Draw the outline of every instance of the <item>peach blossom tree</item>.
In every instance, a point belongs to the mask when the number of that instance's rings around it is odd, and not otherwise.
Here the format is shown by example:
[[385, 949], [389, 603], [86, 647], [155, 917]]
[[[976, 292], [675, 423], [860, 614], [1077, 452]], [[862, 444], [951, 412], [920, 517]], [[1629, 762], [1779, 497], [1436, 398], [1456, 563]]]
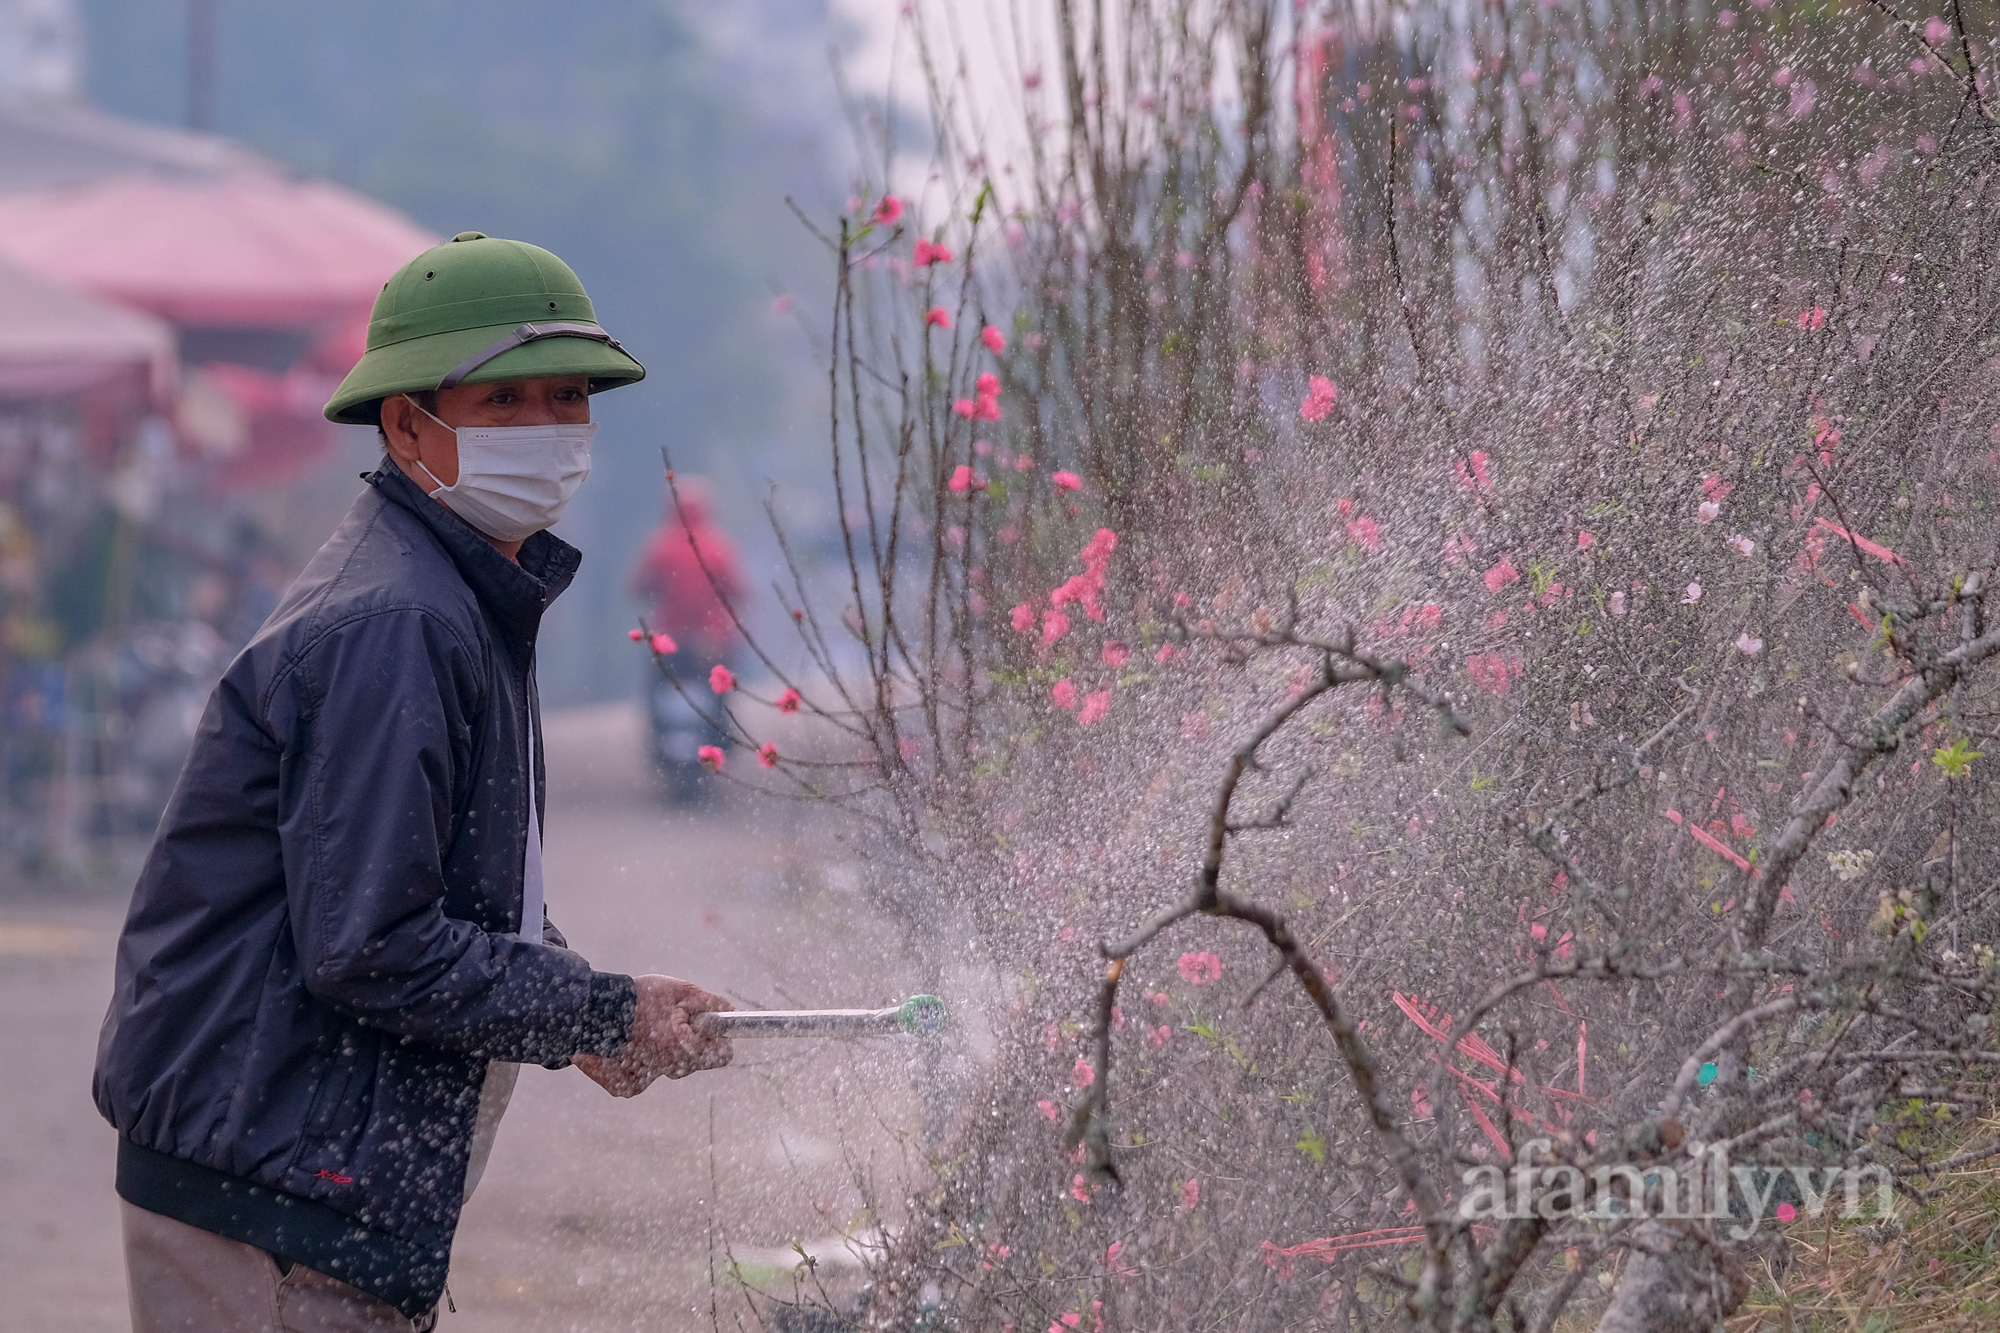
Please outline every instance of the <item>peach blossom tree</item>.
[[[767, 791], [851, 810], [898, 849], [878, 891], [932, 953], [977, 958], [999, 1051], [943, 1102], [924, 1182], [856, 1320], [876, 1328], [1711, 1328], [1783, 1271], [1784, 1227], [1850, 1179], [1914, 1200], [1940, 1170], [2000, 1153], [1967, 1122], [1992, 1109], [1996, 825], [1988, 782], [2000, 633], [1987, 614], [2000, 460], [2000, 136], [1991, 11], [1788, 4], [1293, 5], [1156, 0], [1109, 17], [1063, 2], [976, 39], [923, 7], [909, 16], [934, 108], [933, 184], [904, 200], [875, 161], [845, 217], [819, 231], [836, 268], [826, 336], [829, 483], [842, 519], [839, 593], [819, 596], [796, 560], [783, 577], [798, 643], [758, 647], [779, 694], [718, 682], [705, 701], [761, 755]], [[797, 754], [766, 734], [788, 712], [815, 724]]]

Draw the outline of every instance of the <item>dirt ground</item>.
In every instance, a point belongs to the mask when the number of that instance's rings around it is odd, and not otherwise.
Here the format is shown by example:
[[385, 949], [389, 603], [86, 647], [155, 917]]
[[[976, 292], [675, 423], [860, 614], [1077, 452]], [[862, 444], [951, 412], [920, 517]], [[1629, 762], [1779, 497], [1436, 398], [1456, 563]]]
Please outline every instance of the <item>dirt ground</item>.
[[[915, 1150], [918, 1080], [939, 1049], [891, 1037], [861, 1043], [741, 1042], [735, 1067], [655, 1087], [630, 1102], [611, 1099], [574, 1071], [525, 1070], [480, 1190], [468, 1206], [455, 1249], [447, 1329], [585, 1331], [701, 1328], [751, 1326], [743, 1294], [726, 1279], [727, 1263], [768, 1286], [788, 1289], [803, 1244], [831, 1289], [854, 1287], [849, 1236], [867, 1237], [876, 1225], [863, 1197], [893, 1200]], [[653, 797], [641, 763], [638, 709], [619, 705], [551, 714], [546, 723], [551, 792], [547, 844], [550, 912], [575, 947], [603, 969], [670, 972], [764, 1006], [884, 1004], [911, 992], [917, 970], [900, 959], [897, 934], [865, 907], [854, 852], [808, 811], [728, 794], [695, 809], [667, 809]], [[111, 1176], [115, 1137], [89, 1103], [89, 1079], [124, 899], [114, 894], [30, 895], [0, 888], [0, 1323], [0, 1333], [103, 1333], [129, 1327]], [[726, 1277], [711, 1283], [711, 1254]]]

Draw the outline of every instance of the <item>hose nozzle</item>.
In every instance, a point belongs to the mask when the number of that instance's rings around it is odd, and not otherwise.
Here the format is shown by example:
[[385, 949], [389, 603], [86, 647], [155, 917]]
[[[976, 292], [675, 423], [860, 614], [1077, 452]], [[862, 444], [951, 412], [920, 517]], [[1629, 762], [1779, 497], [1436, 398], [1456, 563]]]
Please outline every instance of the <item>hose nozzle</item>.
[[732, 1037], [799, 1036], [862, 1036], [901, 1033], [923, 1037], [939, 1034], [948, 1026], [948, 1010], [942, 998], [921, 993], [896, 1006], [882, 1009], [770, 1010], [726, 1011], [696, 1015], [695, 1022], [702, 1030]]

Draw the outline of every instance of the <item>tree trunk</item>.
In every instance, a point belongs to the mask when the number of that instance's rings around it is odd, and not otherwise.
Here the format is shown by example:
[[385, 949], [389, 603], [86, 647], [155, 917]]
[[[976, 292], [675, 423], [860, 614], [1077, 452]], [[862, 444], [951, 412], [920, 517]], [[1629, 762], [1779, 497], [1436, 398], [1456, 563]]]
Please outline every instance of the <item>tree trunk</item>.
[[1738, 1265], [1717, 1262], [1714, 1252], [1663, 1223], [1648, 1220], [1637, 1229], [1636, 1238], [1647, 1249], [1634, 1251], [1611, 1303], [1597, 1326], [1596, 1333], [1709, 1333], [1746, 1298], [1751, 1283]]

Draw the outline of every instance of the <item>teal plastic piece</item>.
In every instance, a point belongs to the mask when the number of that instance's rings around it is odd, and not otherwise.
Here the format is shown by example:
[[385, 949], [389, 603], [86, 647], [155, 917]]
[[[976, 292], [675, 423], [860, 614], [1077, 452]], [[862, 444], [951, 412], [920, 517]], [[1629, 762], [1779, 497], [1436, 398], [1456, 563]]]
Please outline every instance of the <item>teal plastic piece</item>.
[[896, 1022], [904, 1032], [917, 1036], [930, 1036], [944, 1031], [948, 1024], [948, 1011], [944, 1001], [935, 995], [921, 994], [910, 998], [897, 1009]]

